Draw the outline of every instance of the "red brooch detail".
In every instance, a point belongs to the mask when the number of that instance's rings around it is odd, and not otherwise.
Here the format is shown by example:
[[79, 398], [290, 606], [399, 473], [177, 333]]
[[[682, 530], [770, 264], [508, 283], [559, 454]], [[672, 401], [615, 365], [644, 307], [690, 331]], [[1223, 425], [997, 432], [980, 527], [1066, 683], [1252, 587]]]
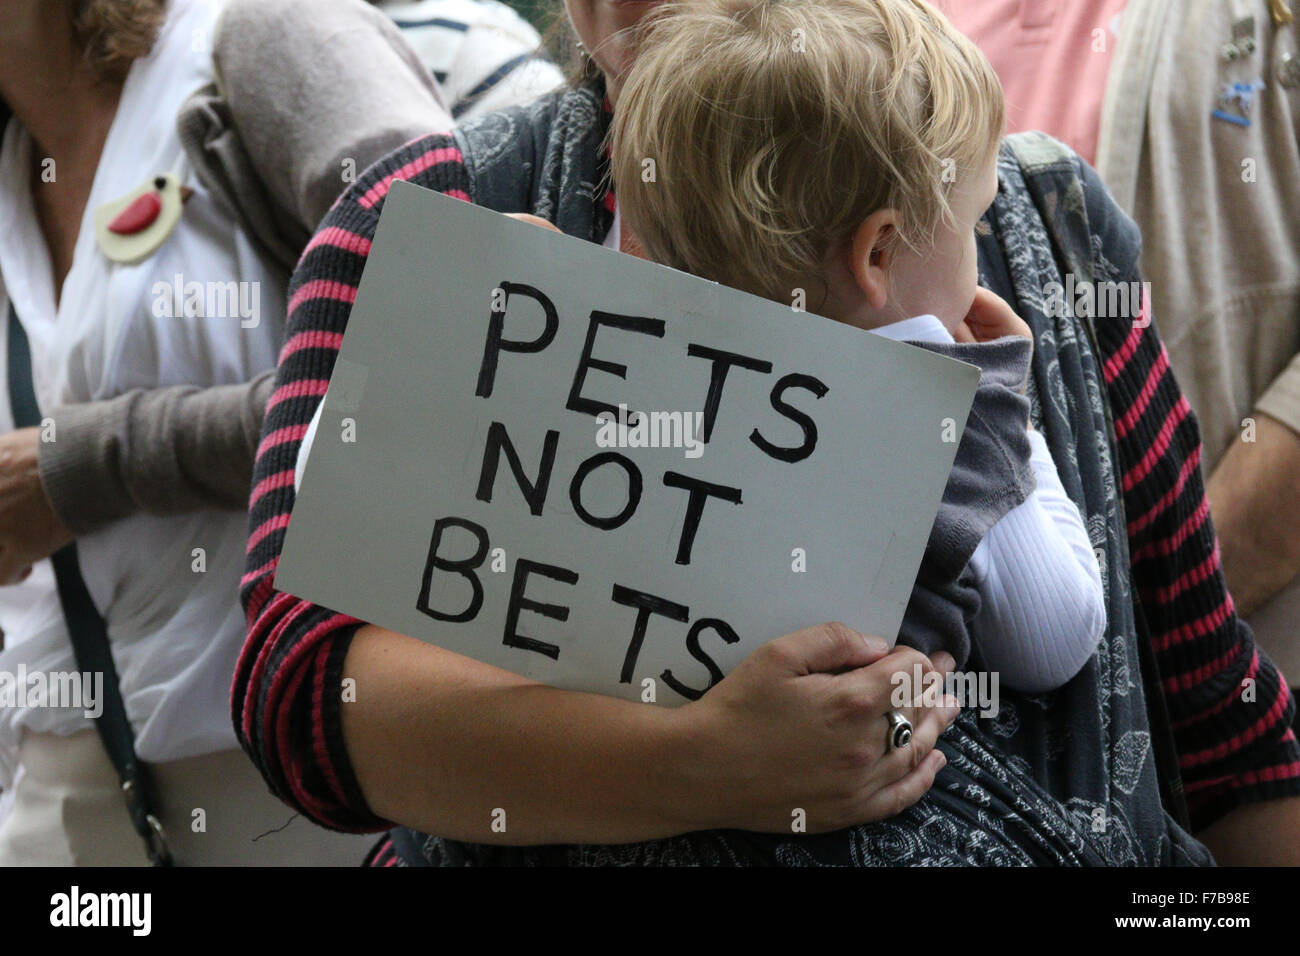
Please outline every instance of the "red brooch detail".
[[106, 227], [109, 232], [120, 235], [133, 235], [142, 231], [154, 223], [162, 210], [162, 202], [158, 193], [150, 191], [140, 195], [114, 218]]

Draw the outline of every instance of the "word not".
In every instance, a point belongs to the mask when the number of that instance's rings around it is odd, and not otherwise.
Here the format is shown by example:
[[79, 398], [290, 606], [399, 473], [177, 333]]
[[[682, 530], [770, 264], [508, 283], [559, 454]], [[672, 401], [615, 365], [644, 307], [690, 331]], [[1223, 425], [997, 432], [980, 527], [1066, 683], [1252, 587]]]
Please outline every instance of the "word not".
[[77, 885], [73, 885], [68, 893], [56, 893], [51, 898], [50, 925], [56, 927], [130, 927], [136, 937], [149, 935], [151, 931], [151, 892], [81, 893]]
[[26, 663], [19, 662], [17, 674], [0, 670], [0, 707], [39, 708], [63, 708], [82, 709], [86, 719], [97, 719], [103, 711], [103, 672], [26, 671]]
[[152, 304], [152, 315], [157, 318], [239, 318], [241, 328], [256, 328], [260, 323], [260, 281], [186, 281], [178, 272], [170, 283], [160, 280], [151, 286]]

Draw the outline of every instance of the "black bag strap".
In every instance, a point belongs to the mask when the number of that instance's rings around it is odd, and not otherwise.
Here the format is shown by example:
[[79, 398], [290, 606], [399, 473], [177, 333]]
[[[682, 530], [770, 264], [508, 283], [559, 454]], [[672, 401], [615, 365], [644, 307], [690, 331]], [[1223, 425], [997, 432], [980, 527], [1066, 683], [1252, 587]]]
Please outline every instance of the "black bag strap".
[[[75, 542], [50, 556], [60, 601], [79, 671], [103, 674], [103, 708], [94, 724], [119, 778], [132, 825], [144, 841], [149, 861], [156, 866], [169, 866], [173, 862], [160, 821], [153, 811], [147, 769], [136, 757], [133, 732], [126, 711], [106, 629], [80, 573]], [[11, 302], [8, 315], [8, 383], [15, 428], [39, 426], [41, 418], [33, 384], [29, 342]]]

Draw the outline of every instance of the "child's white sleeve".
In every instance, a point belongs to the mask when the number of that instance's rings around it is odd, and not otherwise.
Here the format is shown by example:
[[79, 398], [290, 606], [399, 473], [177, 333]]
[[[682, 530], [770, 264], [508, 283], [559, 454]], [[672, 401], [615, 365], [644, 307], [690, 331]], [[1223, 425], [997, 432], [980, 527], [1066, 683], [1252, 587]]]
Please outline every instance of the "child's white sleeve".
[[1037, 490], [993, 526], [973, 554], [971, 564], [982, 605], [972, 625], [972, 635], [990, 671], [999, 672], [999, 681], [1020, 692], [1039, 693], [1060, 687], [1077, 674], [1095, 651], [1106, 626], [1106, 609], [1098, 563], [1077, 507], [1064, 491], [1043, 436], [1030, 431], [1031, 462], [1037, 481]]
[[301, 444], [295, 465], [294, 484], [295, 494], [299, 491], [306, 464], [320, 421], [324, 403], [323, 399], [318, 405], [310, 422]]

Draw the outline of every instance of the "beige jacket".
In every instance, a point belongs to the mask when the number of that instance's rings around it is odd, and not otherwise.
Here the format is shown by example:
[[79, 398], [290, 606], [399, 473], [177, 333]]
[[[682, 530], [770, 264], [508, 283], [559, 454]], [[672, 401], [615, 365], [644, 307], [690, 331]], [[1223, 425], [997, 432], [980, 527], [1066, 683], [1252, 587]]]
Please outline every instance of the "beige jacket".
[[[1300, 65], [1295, 66], [1297, 81], [1286, 87], [1280, 80], [1287, 54], [1300, 59], [1300, 25], [1274, 25], [1267, 0], [1132, 0], [1125, 12], [1103, 111], [1097, 166], [1119, 203], [1135, 217], [1143, 232], [1142, 270], [1150, 285], [1154, 312], [1179, 382], [1200, 419], [1205, 447], [1203, 469], [1209, 474], [1232, 442], [1243, 435], [1243, 420], [1261, 410], [1300, 433], [1300, 144]], [[1300, 679], [1300, 578], [1251, 619], [1261, 643], [1295, 685]], [[1262, 81], [1245, 127], [1212, 117], [1224, 83]], [[1256, 51], [1230, 62], [1220, 54], [1237, 16], [1254, 15]], [[1227, 111], [1242, 114], [1236, 102]]]

